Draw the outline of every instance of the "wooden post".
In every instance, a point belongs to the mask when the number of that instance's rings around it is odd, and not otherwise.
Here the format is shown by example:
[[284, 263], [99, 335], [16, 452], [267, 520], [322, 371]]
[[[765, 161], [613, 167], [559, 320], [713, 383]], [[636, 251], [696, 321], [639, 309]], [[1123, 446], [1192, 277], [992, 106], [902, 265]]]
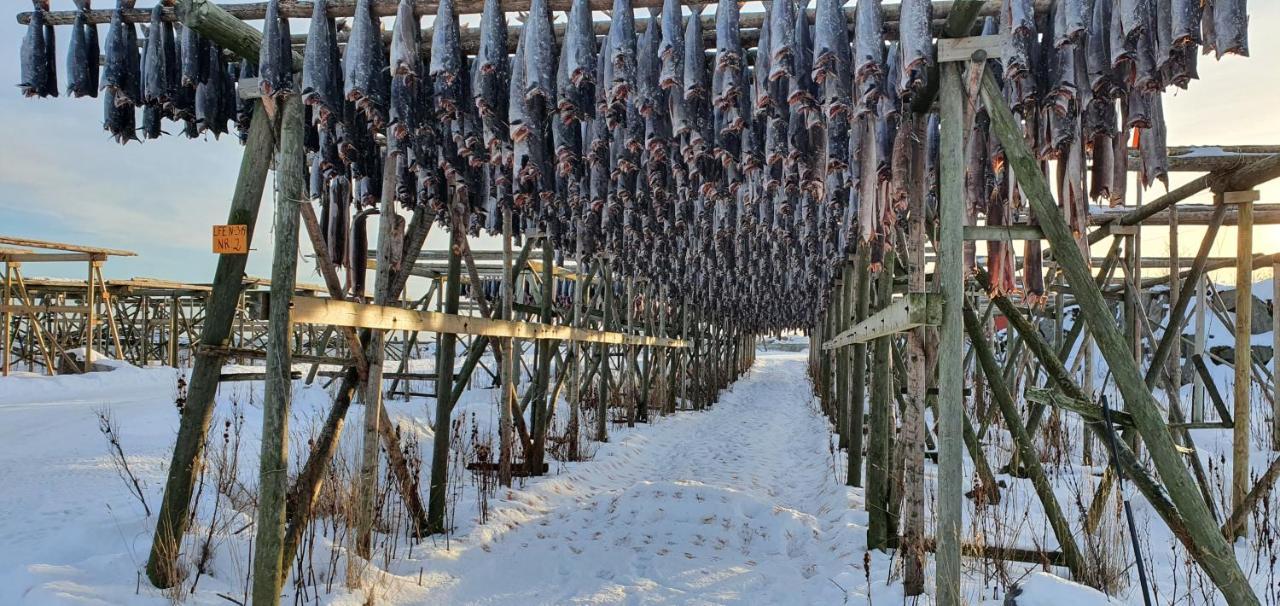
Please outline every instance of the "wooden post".
[[1022, 452], [1021, 460], [1044, 509], [1047, 518], [1074, 580], [1087, 584], [1095, 584], [1095, 580], [1090, 578], [1087, 566], [1075, 541], [1072, 528], [1065, 516], [1054, 492], [1053, 487], [1040, 462], [1032, 436], [1026, 432], [1012, 395], [1004, 382], [990, 345], [984, 337], [980, 321], [971, 309], [966, 308], [964, 318], [971, 344], [976, 352], [978, 361], [983, 373], [988, 377], [993, 396], [1002, 413], [1017, 448]]
[[283, 100], [273, 233], [273, 250], [265, 384], [263, 400], [263, 423], [261, 443], [257, 529], [254, 550], [253, 604], [268, 606], [279, 604], [283, 564], [282, 555], [286, 516], [286, 498], [288, 491], [288, 425], [292, 386], [290, 308], [295, 284], [300, 220], [297, 205], [305, 202], [304, 116], [301, 98], [291, 94]]
[[[850, 366], [850, 347], [842, 347], [833, 352], [836, 356], [834, 412], [833, 420], [837, 429], [839, 448], [847, 448], [849, 443], [848, 426], [848, 418]], [[835, 317], [835, 327], [832, 332], [838, 334], [850, 327], [849, 319], [850, 313], [849, 295], [852, 288], [852, 273], [850, 263], [841, 263], [841, 280], [836, 284], [835, 294], [831, 307]]]
[[962, 257], [964, 213], [964, 161], [963, 104], [959, 63], [949, 62], [941, 66], [940, 103], [941, 142], [941, 190], [939, 202], [940, 239], [937, 251], [937, 273], [944, 305], [938, 352], [938, 468], [936, 576], [936, 594], [940, 606], [958, 606], [963, 603], [960, 585], [960, 534], [963, 498], [962, 444], [963, 422], [963, 368], [962, 311], [964, 292], [964, 270]]
[[[925, 494], [924, 479], [925, 467], [924, 456], [926, 431], [925, 406], [929, 370], [926, 358], [926, 327], [918, 326], [907, 333], [906, 368], [906, 404], [902, 414], [900, 447], [902, 499], [902, 539], [900, 548], [904, 555], [904, 594], [918, 597], [925, 592]], [[900, 185], [906, 190], [909, 215], [906, 242], [907, 292], [925, 296], [927, 288], [925, 258], [926, 222], [925, 216], [923, 131], [920, 118], [911, 113], [903, 117], [899, 129], [909, 129], [910, 148], [908, 182]], [[955, 235], [944, 228], [944, 234]], [[946, 274], [941, 274], [941, 280], [947, 280]], [[959, 203], [954, 203], [955, 208], [962, 208]]]
[[[435, 432], [428, 503], [428, 533], [443, 533], [448, 530], [445, 525], [445, 509], [447, 494], [447, 471], [449, 452], [450, 419], [453, 405], [453, 374], [457, 335], [450, 333], [439, 333], [437, 339], [436, 370], [437, 374]], [[465, 237], [465, 231], [459, 228], [459, 221], [454, 220], [450, 235], [451, 244], [449, 252], [447, 274], [444, 292], [444, 313], [457, 314], [459, 306], [461, 263], [461, 239]], [[459, 209], [451, 208], [450, 215], [459, 213]]]
[[90, 372], [93, 361], [93, 352], [96, 345], [96, 336], [97, 308], [94, 265], [90, 260], [88, 267], [86, 301], [86, 316], [84, 345], [85, 349], [84, 362], [82, 369], [83, 374]]
[[[1199, 560], [1202, 566], [1231, 604], [1255, 605], [1259, 602], [1212, 517], [1176, 447], [1158, 406], [1142, 379], [1137, 365], [1115, 325], [1110, 310], [1093, 281], [1089, 268], [1039, 169], [1039, 164], [1031, 153], [993, 75], [988, 72], [983, 79], [981, 93], [991, 117], [992, 129], [1004, 147], [1006, 156], [1038, 219], [1058, 263], [1072, 287], [1085, 322], [1106, 362], [1140, 433], [1170, 497], [1186, 520], [1192, 541], [1209, 556]], [[946, 471], [939, 469], [940, 481], [947, 478]], [[945, 172], [949, 164], [944, 160], [942, 168]], [[942, 356], [949, 355], [944, 345]], [[944, 154], [947, 139], [944, 132]], [[943, 217], [943, 227], [949, 222]]]
[[[1245, 498], [1250, 488], [1250, 466], [1249, 462], [1252, 397], [1252, 367], [1251, 344], [1252, 329], [1253, 215], [1253, 202], [1257, 197], [1256, 192], [1227, 192], [1222, 194], [1221, 203], [1235, 203], [1238, 209], [1235, 314], [1234, 409], [1231, 510], [1238, 508]], [[1228, 539], [1234, 540], [1248, 534], [1247, 518], [1241, 526], [1229, 527]]]
[[[600, 442], [608, 442], [608, 409], [610, 394], [610, 378], [611, 372], [610, 347], [604, 343], [599, 343], [600, 366], [597, 396], [596, 440]], [[600, 298], [603, 307], [602, 316], [602, 330], [609, 331], [613, 324], [613, 280], [607, 263], [603, 257], [599, 257], [602, 294]]]
[[[1196, 354], [1204, 353], [1207, 337], [1207, 325], [1206, 321], [1207, 309], [1206, 299], [1207, 277], [1202, 275], [1196, 282], [1195, 301], [1195, 338], [1192, 351]], [[1194, 376], [1192, 411], [1191, 418], [1192, 422], [1204, 422], [1205, 385], [1202, 378], [1198, 372]]]
[[[864, 408], [865, 407], [867, 348], [865, 341], [854, 345], [852, 351], [852, 383], [850, 399], [850, 439], [848, 451], [848, 466], [846, 484], [850, 486], [862, 486]], [[855, 264], [856, 281], [854, 322], [858, 323], [868, 318], [870, 307], [870, 285], [869, 258], [866, 244], [861, 244], [858, 248]]]
[[3, 316], [3, 325], [0, 329], [0, 365], [0, 376], [9, 376], [11, 363], [12, 323], [13, 314], [9, 307], [12, 303], [12, 272], [10, 263], [6, 262], [4, 268], [3, 291], [3, 298], [0, 298], [0, 303], [6, 307]]
[[1273, 373], [1273, 383], [1272, 438], [1272, 450], [1280, 450], [1280, 261], [1276, 261], [1273, 265], [1273, 284], [1272, 315], [1273, 353], [1272, 357]]
[[[200, 460], [214, 409], [214, 400], [223, 361], [222, 357], [193, 347], [194, 358], [188, 382], [188, 396], [183, 408], [178, 433], [168, 470], [168, 476], [147, 566], [147, 577], [157, 588], [172, 587], [181, 578], [177, 563], [179, 545], [190, 518], [190, 503], [195, 477], [201, 466]], [[246, 225], [251, 243], [273, 150], [273, 135], [271, 122], [260, 102], [255, 102], [253, 115], [232, 200], [228, 223]], [[221, 255], [218, 261], [201, 328], [200, 347], [217, 347], [228, 341], [240, 296], [247, 255]]]
[[[513, 413], [517, 405], [517, 390], [519, 358], [515, 338], [504, 340], [505, 349], [501, 372], [502, 392], [500, 403], [499, 438], [499, 484], [506, 487], [511, 487], [512, 471], [512, 451], [514, 444], [512, 437]], [[502, 310], [500, 317], [506, 320], [513, 320], [514, 285], [512, 277], [512, 209], [505, 206], [502, 210], [502, 234], [503, 276], [501, 284]], [[473, 284], [473, 288], [480, 288], [480, 284]]]
[[[554, 409], [557, 396], [550, 391], [550, 380], [551, 364], [559, 345], [554, 342], [538, 340], [538, 359], [536, 383], [538, 395], [531, 417], [534, 435], [531, 452], [525, 454], [526, 467], [530, 474], [541, 475], [543, 462], [545, 458], [545, 443], [551, 417]], [[542, 250], [542, 277], [544, 285], [554, 284], [553, 253], [549, 240], [544, 240]], [[553, 320], [553, 306], [554, 290], [544, 287], [540, 303], [539, 318], [541, 323], [550, 324]], [[561, 379], [565, 374], [562, 363], [557, 371]]]
[[[892, 335], [874, 339], [874, 352], [875, 362], [872, 367], [870, 426], [870, 441], [868, 447], [866, 505], [869, 518], [867, 536], [868, 549], [887, 549], [891, 530], [888, 507], [890, 462], [893, 450], [891, 433], [893, 381], [891, 347]], [[894, 267], [894, 251], [890, 249], [884, 253], [883, 268], [877, 277], [877, 308], [887, 307], [892, 296]]]

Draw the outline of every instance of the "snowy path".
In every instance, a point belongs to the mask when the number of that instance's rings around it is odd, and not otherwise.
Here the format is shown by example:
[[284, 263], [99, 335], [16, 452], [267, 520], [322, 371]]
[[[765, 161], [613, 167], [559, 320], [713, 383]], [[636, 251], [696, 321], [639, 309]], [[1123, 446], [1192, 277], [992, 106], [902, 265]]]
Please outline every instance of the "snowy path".
[[478, 528], [451, 552], [436, 551], [403, 574], [425, 569], [423, 586], [403, 587], [403, 598], [435, 604], [667, 603], [676, 604], [771, 603], [841, 603], [845, 597], [832, 578], [861, 571], [862, 533], [848, 523], [851, 511], [834, 505], [847, 499], [832, 470], [828, 426], [814, 407], [804, 371], [806, 354], [766, 355], [708, 411], [664, 419], [603, 448], [594, 461], [513, 494], [524, 503], [502, 509], [490, 523]]

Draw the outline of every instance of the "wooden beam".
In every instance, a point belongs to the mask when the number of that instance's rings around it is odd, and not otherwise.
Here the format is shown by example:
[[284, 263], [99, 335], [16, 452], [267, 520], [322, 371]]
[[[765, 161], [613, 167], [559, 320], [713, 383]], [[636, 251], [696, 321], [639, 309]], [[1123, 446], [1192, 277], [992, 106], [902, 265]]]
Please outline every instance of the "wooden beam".
[[125, 250], [86, 246], [34, 239], [5, 236], [0, 236], [0, 244], [4, 244], [32, 248], [84, 253], [111, 256], [136, 256], [136, 253]]
[[30, 253], [0, 253], [0, 261], [7, 262], [35, 263], [42, 262], [85, 262], [105, 259], [105, 255], [85, 253]]
[[[1198, 562], [1230, 603], [1256, 606], [1259, 601], [1216, 524], [1173, 440], [1158, 404], [1142, 379], [1136, 361], [1115, 324], [1114, 318], [1092, 276], [1073, 233], [1064, 218], [1041, 171], [1040, 164], [1031, 152], [994, 76], [988, 72], [982, 81], [981, 94], [991, 118], [991, 128], [1003, 145], [1007, 159], [1038, 217], [1068, 282], [1073, 287], [1084, 321], [1107, 362], [1129, 412], [1133, 415], [1136, 429], [1141, 434], [1170, 498], [1184, 518], [1192, 540], [1202, 551], [1194, 553]], [[943, 228], [948, 225], [947, 217], [942, 217]]]
[[938, 296], [925, 293], [908, 293], [851, 328], [835, 336], [821, 345], [824, 350], [830, 350], [860, 343], [865, 343], [881, 337], [903, 332], [919, 326], [939, 326], [942, 312], [941, 300]]
[[1043, 233], [1039, 226], [1033, 225], [1010, 225], [1006, 226], [986, 225], [965, 225], [963, 229], [963, 238], [967, 241], [1003, 241], [1040, 240], [1044, 238]]
[[291, 320], [296, 323], [326, 324], [385, 330], [399, 330], [479, 335], [500, 338], [515, 338], [525, 340], [562, 340], [624, 345], [642, 345], [664, 347], [686, 347], [685, 341], [660, 337], [650, 337], [613, 332], [607, 332], [530, 322], [507, 321], [471, 316], [410, 310], [399, 308], [308, 297], [296, 297], [291, 312]]

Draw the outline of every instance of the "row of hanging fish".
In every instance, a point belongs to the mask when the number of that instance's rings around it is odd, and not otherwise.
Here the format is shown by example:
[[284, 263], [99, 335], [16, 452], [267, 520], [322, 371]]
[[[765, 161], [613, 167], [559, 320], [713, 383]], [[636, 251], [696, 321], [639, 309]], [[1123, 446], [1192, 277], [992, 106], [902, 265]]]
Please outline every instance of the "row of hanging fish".
[[[163, 117], [217, 132], [230, 120], [247, 129], [248, 108], [230, 83], [257, 74], [263, 98], [299, 94], [307, 106], [310, 195], [319, 204], [330, 260], [348, 270], [348, 290], [363, 294], [369, 217], [375, 214], [386, 174], [404, 208], [429, 208], [443, 225], [498, 235], [508, 214], [515, 236], [544, 231], [557, 249], [583, 263], [607, 254], [617, 275], [647, 276], [664, 296], [755, 331], [809, 325], [846, 256], [865, 246], [873, 267], [879, 269], [911, 212], [932, 214], [937, 205], [939, 122], [927, 106], [935, 58], [933, 4], [927, 0], [903, 0], [898, 8], [897, 40], [887, 40], [883, 6], [877, 1], [816, 0], [813, 9], [787, 1], [767, 2], [751, 49], [737, 1], [719, 0], [712, 11], [668, 0], [639, 19], [629, 0], [614, 0], [607, 35], [597, 38], [588, 0], [572, 0], [559, 35], [547, 0], [533, 0], [520, 25], [514, 54], [507, 51], [511, 26], [499, 0], [484, 0], [475, 55], [465, 54], [454, 0], [440, 0], [427, 41], [412, 0], [400, 0], [387, 46], [371, 0], [357, 0], [344, 45], [326, 0], [317, 0], [299, 66], [279, 0], [268, 1], [259, 63], [226, 62], [225, 52], [164, 20], [156, 9], [140, 52], [134, 26], [114, 18], [106, 40], [106, 65], [97, 84], [95, 28], [76, 19], [68, 70], [72, 95], [106, 94], [107, 129], [122, 142], [132, 138], [134, 108], [144, 109], [144, 135]], [[980, 24], [982, 33], [1004, 35], [1002, 59], [987, 62], [1057, 190], [1062, 211], [1084, 247], [1089, 201], [1122, 203], [1132, 162], [1143, 187], [1168, 179], [1161, 93], [1194, 80], [1199, 53], [1248, 55], [1246, 0], [1058, 0], [1038, 14], [1033, 0], [1007, 0]], [[966, 117], [965, 178], [968, 221], [997, 225], [1034, 221], [990, 129], [985, 107], [975, 102]], [[985, 260], [997, 292], [1020, 292], [1033, 304], [1044, 295], [1039, 242], [1026, 242], [1020, 277], [1011, 243], [991, 242]], [[35, 96], [58, 93], [50, 53], [53, 29], [34, 14], [23, 47], [23, 92]]]

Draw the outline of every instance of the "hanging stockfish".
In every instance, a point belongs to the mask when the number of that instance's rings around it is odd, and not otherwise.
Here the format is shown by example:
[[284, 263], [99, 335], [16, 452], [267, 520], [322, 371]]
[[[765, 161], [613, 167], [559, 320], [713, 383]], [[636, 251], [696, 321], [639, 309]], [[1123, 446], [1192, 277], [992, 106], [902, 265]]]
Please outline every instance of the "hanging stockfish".
[[343, 73], [335, 20], [327, 14], [327, 0], [315, 0], [304, 53], [302, 100], [313, 109], [313, 117], [318, 125], [328, 125], [333, 117], [341, 118], [343, 98]]
[[1150, 187], [1156, 180], [1163, 182], [1168, 189], [1168, 166], [1166, 140], [1166, 127], [1163, 114], [1162, 95], [1154, 94], [1148, 98], [1150, 112], [1149, 127], [1141, 129], [1138, 134], [1141, 163], [1141, 169], [1142, 184], [1144, 188]]
[[1248, 27], [1247, 0], [1213, 0], [1203, 4], [1204, 37], [1203, 41], [1206, 51], [1212, 49], [1219, 60], [1227, 54], [1249, 55], [1248, 42]]
[[508, 87], [511, 71], [506, 47], [508, 29], [505, 15], [498, 0], [485, 0], [480, 27], [480, 45], [476, 56], [477, 76], [474, 82], [474, 101], [484, 127], [485, 142], [490, 158], [500, 162], [505, 155], [503, 150], [510, 144], [510, 133], [508, 125]]
[[1003, 60], [1005, 87], [1005, 96], [1012, 110], [1026, 116], [1032, 114], [1036, 92], [1034, 79], [1033, 50], [1036, 34], [1031, 0], [1010, 0], [1003, 3], [1000, 18], [1000, 31], [1003, 35]]
[[[253, 115], [253, 100], [241, 98], [239, 94], [234, 95], [235, 103], [235, 114], [234, 118], [237, 135], [242, 144], [246, 142]], [[246, 60], [241, 60], [237, 76], [237, 86], [240, 79], [257, 78], [257, 63]], [[181, 84], [178, 90], [182, 90]]]
[[855, 114], [860, 116], [873, 111], [881, 93], [884, 70], [884, 55], [885, 49], [883, 33], [882, 11], [879, 0], [858, 0], [856, 10], [856, 31], [853, 60], [854, 72], [854, 88], [858, 103]]
[[359, 301], [364, 298], [366, 279], [368, 255], [368, 234], [367, 223], [368, 217], [380, 213], [376, 207], [362, 209], [351, 219], [351, 232], [346, 246], [348, 254], [346, 289], [355, 300]]
[[[234, 101], [228, 98], [228, 88], [230, 81], [221, 47], [212, 44], [209, 48], [209, 74], [205, 82], [198, 85], [196, 93], [196, 121], [201, 132], [211, 132], [217, 137], [227, 132], [227, 122], [231, 113], [227, 110], [229, 104], [233, 107]], [[278, 94], [284, 94], [283, 91], [276, 90]]]
[[[98, 75], [100, 67], [100, 53], [97, 36], [97, 25], [88, 22], [87, 13], [90, 9], [88, 0], [84, 1], [78, 8], [70, 36], [67, 59], [67, 94], [73, 97], [96, 97], [98, 93]], [[23, 62], [25, 67], [27, 59], [24, 40]], [[37, 20], [34, 12], [31, 21]]]
[[135, 106], [142, 104], [142, 88], [139, 50], [135, 24], [124, 22], [123, 11], [132, 8], [133, 3], [129, 0], [119, 0], [116, 8], [113, 12], [105, 51], [106, 57], [101, 87], [111, 92], [116, 105], [126, 105]]
[[[389, 71], [386, 61], [387, 55], [382, 43], [380, 23], [373, 15], [371, 0], [357, 0], [350, 34], [342, 61], [343, 87], [346, 100], [352, 102], [370, 123], [373, 132], [380, 132], [386, 120], [385, 114], [389, 92]], [[436, 21], [436, 35], [447, 29], [450, 19]], [[452, 1], [446, 0], [440, 4], [442, 13], [448, 5], [451, 15]], [[433, 67], [436, 53], [432, 53]]]
[[[208, 48], [212, 43], [192, 28], [184, 27], [180, 38], [181, 74], [181, 83], [193, 91], [196, 85], [204, 81], [208, 75]], [[109, 31], [108, 37], [112, 36]]]
[[155, 139], [161, 135], [161, 108], [168, 100], [168, 86], [166, 80], [168, 69], [164, 52], [161, 32], [164, 26], [162, 19], [162, 4], [156, 4], [152, 9], [147, 34], [142, 52], [143, 93], [144, 113], [142, 130], [144, 139]]
[[821, 139], [824, 123], [823, 114], [818, 104], [818, 89], [812, 78], [814, 50], [813, 41], [813, 29], [804, 10], [795, 13], [795, 52], [792, 58], [793, 66], [788, 97], [789, 115], [788, 141], [789, 145], [789, 159], [795, 179], [795, 186], [819, 198], [823, 197], [824, 184], [817, 170], [818, 143]]
[[1204, 7], [1204, 0], [1172, 0], [1170, 7], [1171, 11], [1171, 41], [1174, 46], [1198, 45], [1202, 42], [1201, 29]]
[[661, 16], [661, 35], [658, 48], [658, 57], [660, 61], [659, 86], [665, 90], [682, 91], [684, 78], [684, 25], [682, 21], [682, 7], [679, 0], [664, 0]]
[[839, 0], [819, 0], [816, 10], [815, 27], [813, 80], [820, 88], [820, 102], [827, 122], [825, 133], [825, 166], [820, 167], [826, 171], [825, 188], [829, 194], [827, 203], [839, 203], [842, 207], [846, 198], [845, 188], [847, 184], [844, 174], [848, 167], [849, 120], [852, 112], [851, 81], [851, 54], [848, 36], [848, 22]]
[[323, 202], [327, 205], [328, 213], [328, 221], [325, 232], [325, 240], [329, 259], [336, 267], [345, 267], [347, 263], [347, 255], [346, 244], [350, 226], [350, 217], [351, 195], [348, 178], [339, 174], [328, 182], [327, 199]]
[[[741, 112], [741, 98], [746, 93], [742, 76], [742, 63], [746, 57], [741, 45], [738, 4], [732, 0], [722, 0], [717, 4], [716, 17], [716, 49], [712, 97], [716, 144], [715, 155], [723, 166], [724, 184], [729, 188], [727, 193], [732, 194], [740, 183], [737, 177], [737, 164], [741, 154], [741, 134], [745, 127], [745, 118]], [[785, 0], [778, 7], [791, 1]]]
[[546, 224], [552, 221], [553, 201], [555, 192], [554, 161], [548, 152], [548, 140], [553, 112], [556, 108], [556, 57], [550, 10], [547, 0], [533, 0], [525, 26], [527, 33], [524, 49], [525, 77], [523, 102], [526, 107], [527, 131], [529, 135], [529, 163], [519, 171], [516, 188], [518, 205], [522, 196], [532, 204], [533, 216]]
[[1069, 45], [1073, 46], [1079, 43], [1085, 32], [1088, 25], [1086, 18], [1086, 0], [1058, 0], [1054, 10], [1061, 15], [1058, 24], [1055, 28], [1053, 42], [1054, 46], [1061, 48]]
[[927, 77], [934, 63], [934, 55], [931, 30], [932, 16], [932, 2], [928, 0], [904, 0], [901, 5], [899, 31], [901, 55], [901, 69], [898, 75], [902, 101], [909, 104], [927, 88]]
[[[418, 42], [420, 27], [418, 18], [414, 15], [412, 0], [400, 0], [391, 40], [390, 59], [392, 80], [388, 135], [388, 152], [398, 156], [403, 156], [421, 128], [423, 117], [419, 112], [422, 105], [418, 95], [419, 89], [419, 76], [425, 75]], [[403, 168], [408, 172], [410, 160], [406, 159]]]
[[557, 222], [564, 228], [558, 248], [570, 248], [569, 241], [576, 241], [582, 203], [581, 197], [584, 173], [583, 168], [583, 142], [582, 113], [578, 109], [578, 101], [564, 102], [564, 95], [577, 96], [577, 89], [573, 84], [568, 69], [569, 45], [562, 45], [556, 72], [557, 95], [559, 99], [559, 115], [551, 119], [555, 163], [556, 193], [560, 202], [556, 206]]
[[[259, 87], [264, 98], [273, 99], [293, 93], [293, 66], [291, 41], [288, 18], [279, 13], [279, 0], [268, 0], [264, 20], [263, 35], [259, 63]], [[210, 65], [211, 71], [215, 67]]]

